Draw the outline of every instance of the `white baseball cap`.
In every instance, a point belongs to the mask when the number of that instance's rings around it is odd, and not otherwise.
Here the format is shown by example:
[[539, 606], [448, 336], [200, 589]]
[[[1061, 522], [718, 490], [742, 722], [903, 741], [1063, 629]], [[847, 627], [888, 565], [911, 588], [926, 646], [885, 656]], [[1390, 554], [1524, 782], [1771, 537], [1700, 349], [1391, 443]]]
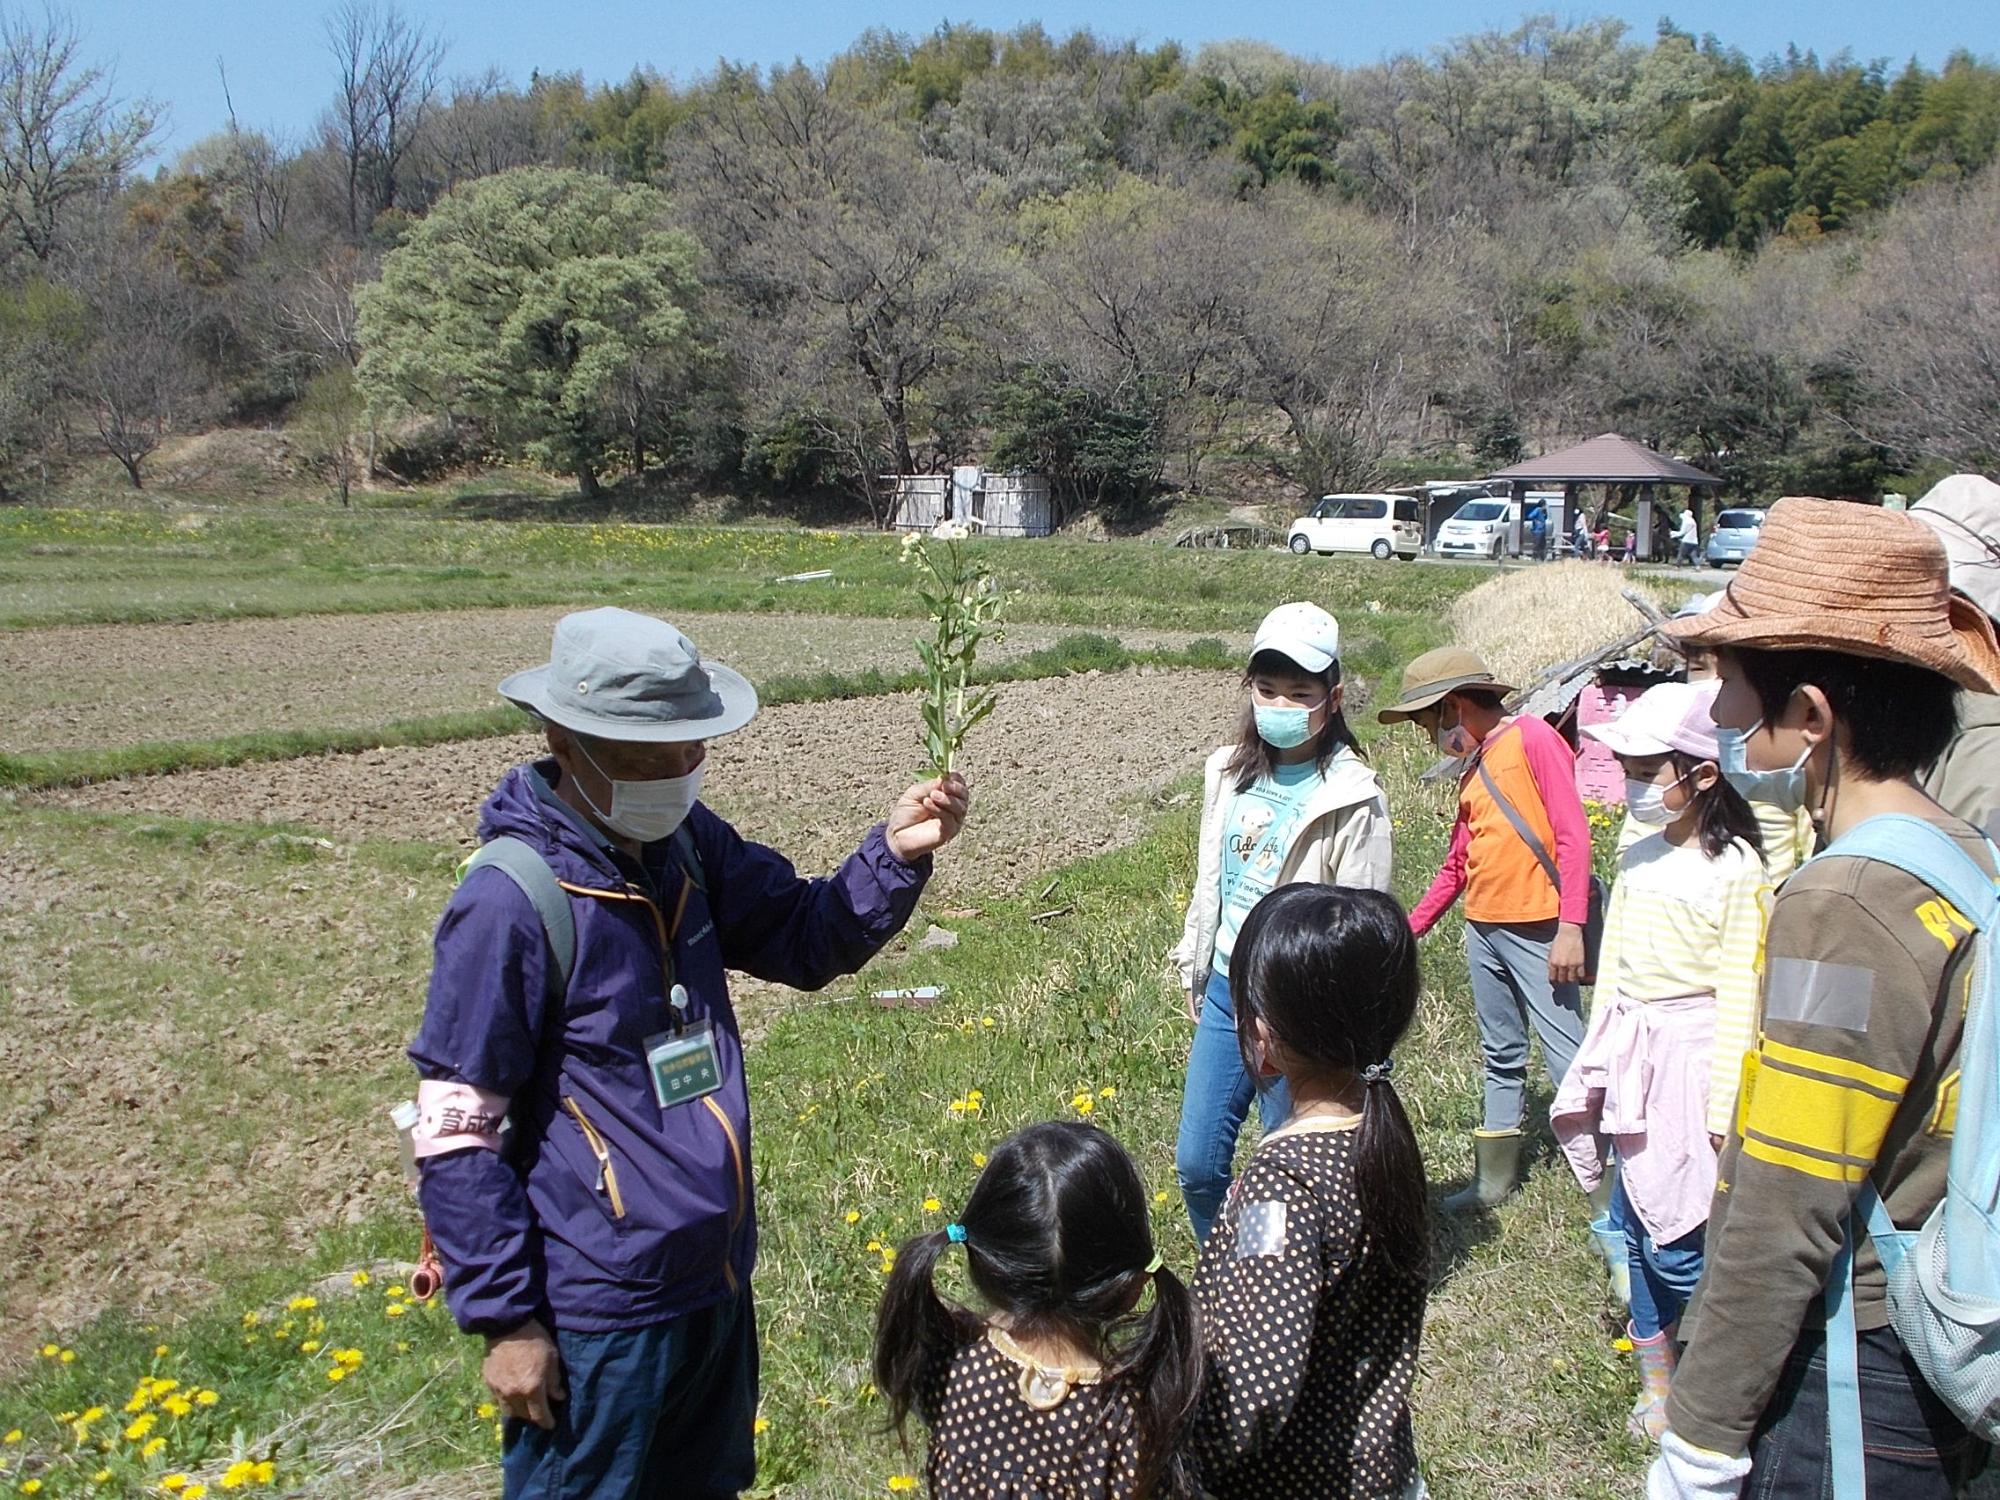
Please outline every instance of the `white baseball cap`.
[[1331, 669], [1339, 661], [1339, 627], [1333, 616], [1316, 604], [1301, 601], [1283, 604], [1272, 610], [1260, 624], [1253, 640], [1252, 657], [1267, 650], [1281, 654], [1308, 674], [1319, 675]]

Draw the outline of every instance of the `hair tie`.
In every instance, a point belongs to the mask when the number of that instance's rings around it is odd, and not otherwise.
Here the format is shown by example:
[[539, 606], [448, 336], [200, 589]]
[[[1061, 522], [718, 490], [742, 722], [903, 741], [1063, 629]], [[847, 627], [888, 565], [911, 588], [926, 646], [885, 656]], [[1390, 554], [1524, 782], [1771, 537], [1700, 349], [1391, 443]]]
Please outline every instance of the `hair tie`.
[[967, 1240], [967, 1233], [965, 1228], [961, 1223], [951, 1222], [946, 1225], [945, 1230], [949, 1243], [964, 1245]]
[[1385, 1059], [1378, 1062], [1370, 1064], [1361, 1069], [1359, 1076], [1364, 1085], [1372, 1085], [1389, 1081], [1393, 1071], [1393, 1059]]
[[1144, 1274], [1150, 1276], [1160, 1271], [1163, 1267], [1163, 1257], [1157, 1250], [1144, 1268]]

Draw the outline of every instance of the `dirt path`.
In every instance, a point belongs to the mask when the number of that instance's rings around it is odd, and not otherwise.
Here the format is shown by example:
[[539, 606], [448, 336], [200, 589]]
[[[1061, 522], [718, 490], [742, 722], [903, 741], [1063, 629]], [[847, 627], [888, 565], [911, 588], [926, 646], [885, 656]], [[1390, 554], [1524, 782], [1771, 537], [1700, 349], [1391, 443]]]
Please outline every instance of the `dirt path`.
[[[1137, 837], [1147, 820], [1146, 797], [1193, 769], [1228, 730], [1235, 698], [1227, 673], [1138, 671], [1027, 682], [1004, 687], [996, 713], [976, 732], [967, 769], [974, 780], [978, 809], [961, 848], [940, 869], [936, 889], [1006, 890], [1044, 870]], [[422, 748], [387, 749], [128, 780], [50, 794], [41, 800], [74, 807], [303, 825], [344, 844], [377, 837], [471, 846], [479, 804], [506, 768], [539, 753], [535, 736], [519, 736]], [[915, 773], [918, 714], [914, 697], [901, 696], [771, 708], [746, 732], [713, 745], [707, 784], [709, 802], [749, 837], [779, 846], [806, 871], [829, 870]]]
[[[64, 627], [0, 633], [0, 752], [42, 751], [166, 740], [198, 740], [248, 732], [366, 726], [419, 716], [495, 707], [494, 684], [508, 672], [546, 660], [551, 628], [561, 609], [530, 608], [326, 616], [154, 625]], [[820, 672], [903, 671], [913, 666], [916, 622], [805, 615], [687, 615], [676, 621], [706, 652], [757, 679]], [[1022, 655], [1074, 632], [1060, 627], [1016, 626], [989, 653], [996, 660]], [[1191, 632], [1123, 631], [1119, 637], [1132, 648], [1184, 646]]]

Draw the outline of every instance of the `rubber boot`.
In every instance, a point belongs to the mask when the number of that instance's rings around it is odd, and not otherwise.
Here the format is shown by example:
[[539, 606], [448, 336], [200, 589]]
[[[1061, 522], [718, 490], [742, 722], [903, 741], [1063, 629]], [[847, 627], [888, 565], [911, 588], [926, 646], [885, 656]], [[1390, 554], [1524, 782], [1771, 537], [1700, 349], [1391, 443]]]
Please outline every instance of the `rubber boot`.
[[1593, 1214], [1590, 1225], [1593, 1241], [1607, 1268], [1609, 1292], [1619, 1305], [1629, 1309], [1631, 1285], [1628, 1242], [1623, 1231], [1612, 1226], [1610, 1207], [1617, 1179], [1608, 1168], [1605, 1176], [1588, 1195]]
[[1447, 1212], [1458, 1213], [1494, 1208], [1516, 1191], [1524, 1136], [1520, 1129], [1496, 1131], [1481, 1129], [1473, 1132], [1475, 1171], [1473, 1181], [1464, 1189], [1445, 1198], [1440, 1206]]
[[1627, 1431], [1633, 1439], [1657, 1443], [1667, 1427], [1666, 1405], [1676, 1361], [1672, 1330], [1664, 1330], [1649, 1340], [1641, 1340], [1628, 1322], [1626, 1332], [1632, 1344], [1640, 1375], [1640, 1392], [1628, 1418]]

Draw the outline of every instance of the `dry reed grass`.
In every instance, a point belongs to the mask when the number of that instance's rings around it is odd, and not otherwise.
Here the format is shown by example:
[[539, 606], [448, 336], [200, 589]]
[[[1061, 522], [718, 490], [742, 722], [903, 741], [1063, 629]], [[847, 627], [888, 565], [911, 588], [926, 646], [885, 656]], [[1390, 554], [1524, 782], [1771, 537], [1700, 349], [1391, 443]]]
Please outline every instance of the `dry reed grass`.
[[1649, 580], [1630, 578], [1624, 569], [1591, 562], [1567, 561], [1508, 571], [1463, 595], [1450, 609], [1453, 638], [1479, 654], [1500, 679], [1522, 687], [1546, 667], [1574, 659], [1633, 632], [1643, 621], [1620, 591], [1630, 585], [1666, 604], [1679, 602], [1689, 592], [1684, 584], [1663, 589]]

